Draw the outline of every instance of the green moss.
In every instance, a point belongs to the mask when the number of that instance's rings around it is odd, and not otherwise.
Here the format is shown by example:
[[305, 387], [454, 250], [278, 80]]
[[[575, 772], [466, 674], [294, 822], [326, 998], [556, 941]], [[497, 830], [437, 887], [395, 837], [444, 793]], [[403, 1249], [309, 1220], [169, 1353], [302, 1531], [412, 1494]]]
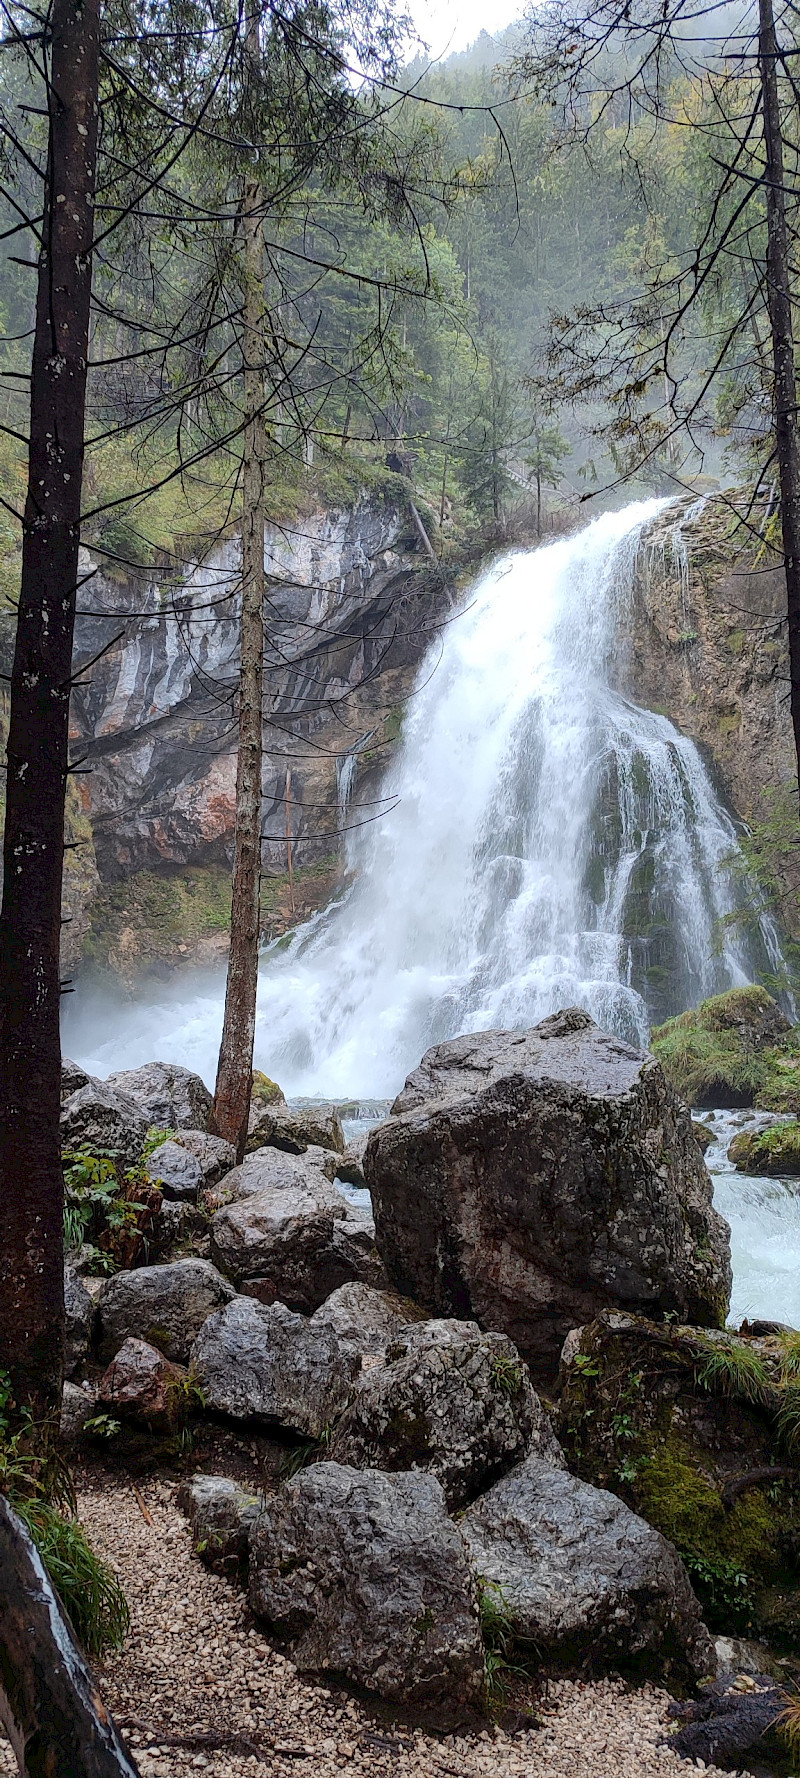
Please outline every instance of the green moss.
[[719, 995], [653, 1029], [650, 1045], [679, 1094], [692, 1105], [755, 1106], [765, 1109], [800, 1111], [800, 1030], [791, 1030], [772, 997], [758, 984]]
[[792, 1123], [781, 1124], [760, 1132], [742, 1132], [735, 1137], [729, 1148], [728, 1153], [738, 1170], [749, 1174], [773, 1176], [800, 1175], [800, 1123], [795, 1119]]
[[283, 1102], [284, 1096], [280, 1087], [262, 1071], [254, 1070], [252, 1076], [251, 1100], [258, 1104], [269, 1105]]

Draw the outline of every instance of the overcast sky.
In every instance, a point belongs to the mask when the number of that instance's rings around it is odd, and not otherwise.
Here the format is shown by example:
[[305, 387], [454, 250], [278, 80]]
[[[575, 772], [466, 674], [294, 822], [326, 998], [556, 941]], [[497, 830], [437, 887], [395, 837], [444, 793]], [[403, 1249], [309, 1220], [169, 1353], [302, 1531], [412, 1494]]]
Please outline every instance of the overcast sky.
[[414, 19], [421, 38], [427, 43], [433, 56], [442, 56], [454, 50], [462, 50], [472, 43], [484, 28], [492, 33], [497, 33], [524, 11], [524, 0], [474, 0], [409, 0], [409, 9]]

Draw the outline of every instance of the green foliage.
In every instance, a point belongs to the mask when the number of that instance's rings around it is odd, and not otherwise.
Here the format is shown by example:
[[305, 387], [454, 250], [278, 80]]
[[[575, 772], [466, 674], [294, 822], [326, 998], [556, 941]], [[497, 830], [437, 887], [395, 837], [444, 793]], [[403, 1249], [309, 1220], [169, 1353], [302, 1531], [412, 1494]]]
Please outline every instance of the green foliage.
[[0, 1489], [26, 1526], [71, 1623], [88, 1654], [101, 1655], [106, 1649], [120, 1646], [128, 1630], [129, 1615], [124, 1593], [114, 1573], [95, 1555], [75, 1515], [75, 1496], [70, 1475], [57, 1448], [34, 1424], [29, 1413], [15, 1411], [8, 1374], [0, 1370]]
[[713, 1559], [690, 1550], [681, 1551], [691, 1581], [702, 1602], [709, 1622], [712, 1626], [736, 1628], [740, 1634], [747, 1634], [753, 1624], [752, 1583], [750, 1575], [735, 1564], [722, 1558]]
[[489, 1705], [502, 1705], [506, 1700], [508, 1681], [512, 1676], [525, 1674], [524, 1666], [511, 1662], [510, 1658], [519, 1639], [512, 1610], [500, 1585], [479, 1574], [477, 1579], [481, 1633], [484, 1644]]
[[122, 1430], [122, 1423], [111, 1415], [106, 1413], [101, 1413], [87, 1419], [84, 1423], [83, 1430], [93, 1436], [105, 1440], [113, 1440]]
[[490, 1369], [495, 1384], [500, 1391], [510, 1397], [518, 1394], [524, 1383], [524, 1369], [521, 1363], [507, 1354], [495, 1354], [490, 1361]]
[[762, 986], [751, 986], [719, 995], [666, 1022], [651, 1033], [651, 1047], [678, 1093], [690, 1104], [725, 1103], [757, 1106], [778, 1111], [800, 1111], [800, 1030], [787, 1030], [774, 1000]]
[[[135, 1229], [139, 1213], [147, 1207], [136, 1194], [140, 1186], [151, 1189], [151, 1182], [141, 1168], [124, 1168], [113, 1151], [95, 1151], [83, 1146], [63, 1154], [65, 1196], [64, 1219], [65, 1248], [69, 1251], [85, 1243], [96, 1248], [100, 1269], [114, 1269], [113, 1246], [115, 1236]], [[104, 1254], [99, 1244], [108, 1243]]]
[[745, 1343], [732, 1341], [728, 1344], [708, 1343], [708, 1355], [698, 1374], [698, 1383], [707, 1390], [758, 1405], [768, 1406], [774, 1401], [775, 1390], [760, 1353]]
[[790, 1123], [776, 1125], [763, 1131], [741, 1132], [731, 1142], [728, 1153], [739, 1171], [765, 1176], [800, 1175], [800, 1123], [796, 1119]]
[[141, 1156], [142, 1162], [146, 1159], [158, 1148], [168, 1141], [174, 1140], [178, 1136], [179, 1132], [173, 1129], [162, 1129], [152, 1126], [148, 1130]]

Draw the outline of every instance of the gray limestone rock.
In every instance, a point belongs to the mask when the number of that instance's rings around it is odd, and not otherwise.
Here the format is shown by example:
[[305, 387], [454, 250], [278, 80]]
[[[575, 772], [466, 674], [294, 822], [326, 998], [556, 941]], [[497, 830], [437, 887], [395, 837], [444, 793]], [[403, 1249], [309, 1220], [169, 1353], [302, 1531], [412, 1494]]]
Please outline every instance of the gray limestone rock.
[[62, 1057], [61, 1070], [61, 1098], [62, 1102], [73, 1093], [89, 1083], [92, 1078], [82, 1067], [70, 1059]]
[[148, 1122], [139, 1105], [133, 1098], [101, 1081], [91, 1081], [72, 1093], [63, 1102], [60, 1119], [60, 1137], [62, 1150], [68, 1151], [83, 1147], [93, 1150], [108, 1150], [120, 1156], [125, 1164], [130, 1165], [139, 1159], [147, 1136]]
[[266, 1307], [248, 1297], [236, 1297], [227, 1307], [209, 1316], [192, 1348], [191, 1363], [208, 1408], [235, 1419], [288, 1428], [305, 1437], [318, 1438], [342, 1410], [358, 1370], [358, 1360], [342, 1351], [333, 1332], [293, 1313], [280, 1302]]
[[394, 1704], [422, 1712], [442, 1727], [454, 1727], [485, 1706], [486, 1676], [475, 1589], [459, 1532], [448, 1516], [441, 1488], [430, 1476], [356, 1471], [330, 1461], [307, 1468], [265, 1504], [251, 1535], [250, 1604], [274, 1636], [288, 1646], [292, 1660], [301, 1672], [329, 1673]]
[[206, 1183], [200, 1161], [185, 1148], [172, 1139], [152, 1151], [145, 1161], [145, 1170], [151, 1180], [162, 1188], [166, 1199], [196, 1201], [200, 1189]]
[[96, 1398], [94, 1392], [79, 1386], [68, 1380], [64, 1384], [60, 1416], [59, 1435], [61, 1443], [66, 1446], [74, 1445], [82, 1434], [86, 1421], [94, 1415], [96, 1408]]
[[386, 1347], [404, 1331], [408, 1324], [426, 1320], [426, 1314], [409, 1300], [391, 1292], [379, 1290], [355, 1280], [336, 1289], [315, 1312], [311, 1318], [313, 1324], [329, 1327], [335, 1334], [342, 1348], [364, 1359], [383, 1357]]
[[185, 1129], [181, 1128], [175, 1138], [176, 1143], [197, 1159], [202, 1171], [204, 1185], [214, 1185], [236, 1165], [236, 1153], [232, 1144], [203, 1130]]
[[145, 1115], [148, 1128], [206, 1130], [213, 1098], [199, 1075], [179, 1065], [156, 1061], [132, 1070], [122, 1071], [109, 1076], [107, 1084], [113, 1089], [125, 1093], [140, 1106]]
[[391, 1470], [425, 1469], [441, 1483], [451, 1511], [459, 1509], [533, 1449], [550, 1462], [563, 1464], [563, 1457], [544, 1410], [531, 1386], [528, 1371], [511, 1341], [501, 1334], [482, 1333], [474, 1323], [434, 1320], [404, 1328], [386, 1348], [383, 1366], [370, 1369], [362, 1379], [337, 1426], [331, 1448], [332, 1459], [355, 1467]]
[[174, 1362], [185, 1363], [194, 1340], [209, 1315], [233, 1299], [235, 1293], [231, 1285], [207, 1259], [185, 1258], [169, 1264], [142, 1267], [118, 1274], [110, 1279], [103, 1294], [100, 1311], [101, 1353], [110, 1358], [130, 1336], [145, 1340]]
[[68, 1379], [75, 1378], [80, 1371], [88, 1355], [94, 1327], [96, 1312], [95, 1302], [81, 1279], [71, 1266], [65, 1266], [64, 1275], [65, 1315], [65, 1373]]
[[362, 1188], [366, 1187], [363, 1165], [368, 1138], [368, 1132], [352, 1139], [345, 1147], [338, 1164], [336, 1176], [351, 1185]]
[[318, 1169], [293, 1156], [282, 1155], [278, 1169], [273, 1163], [252, 1166], [261, 1159], [255, 1155], [224, 1182], [238, 1192], [237, 1200], [218, 1209], [211, 1222], [210, 1249], [214, 1261], [243, 1288], [264, 1302], [279, 1301], [300, 1312], [311, 1313], [341, 1284], [360, 1278], [371, 1283], [381, 1283], [383, 1276], [370, 1232], [362, 1220], [352, 1216], [346, 1199]]
[[508, 1334], [537, 1368], [552, 1370], [567, 1332], [607, 1307], [622, 1306], [656, 1316], [670, 1310], [699, 1325], [724, 1325], [731, 1284], [729, 1229], [713, 1209], [711, 1182], [694, 1139], [689, 1112], [676, 1098], [657, 1061], [598, 1029], [585, 1012], [571, 1008], [526, 1031], [474, 1033], [428, 1051], [394, 1104], [392, 1116], [370, 1133], [364, 1167], [372, 1197], [379, 1248], [393, 1285], [438, 1314], [468, 1316]]
[[251, 1106], [248, 1138], [245, 1150], [249, 1153], [268, 1145], [293, 1154], [303, 1154], [311, 1145], [342, 1154], [345, 1148], [345, 1141], [338, 1114], [333, 1106], [292, 1107], [282, 1103], [265, 1104], [255, 1100]]
[[196, 1474], [189, 1481], [183, 1483], [178, 1493], [178, 1504], [189, 1520], [194, 1548], [206, 1565], [223, 1574], [232, 1575], [243, 1572], [247, 1566], [250, 1531], [260, 1512], [260, 1500], [226, 1476]]
[[589, 1663], [595, 1666], [626, 1666], [671, 1682], [691, 1685], [716, 1671], [716, 1653], [683, 1565], [673, 1546], [612, 1494], [589, 1485], [533, 1455], [499, 1481], [465, 1512], [459, 1525], [484, 1585], [498, 1589], [519, 1638], [535, 1646], [543, 1658]]

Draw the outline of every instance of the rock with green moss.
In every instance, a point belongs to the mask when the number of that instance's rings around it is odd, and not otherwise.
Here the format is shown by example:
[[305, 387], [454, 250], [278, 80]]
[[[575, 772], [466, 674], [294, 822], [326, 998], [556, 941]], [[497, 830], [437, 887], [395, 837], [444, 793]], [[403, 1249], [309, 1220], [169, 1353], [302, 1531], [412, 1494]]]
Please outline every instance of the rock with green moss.
[[330, 1453], [336, 1461], [359, 1468], [375, 1468], [389, 1471], [426, 1470], [441, 1483], [451, 1510], [459, 1509], [532, 1450], [554, 1465], [564, 1461], [546, 1414], [530, 1383], [528, 1370], [511, 1341], [498, 1333], [482, 1333], [474, 1322], [435, 1320], [406, 1327], [387, 1345], [383, 1364], [367, 1371], [338, 1424]]
[[285, 1097], [279, 1085], [261, 1070], [253, 1070], [252, 1077], [251, 1104], [259, 1107], [266, 1105], [285, 1104]]
[[710, 1627], [726, 1634], [758, 1635], [775, 1647], [800, 1649], [800, 1471], [797, 1460], [800, 1419], [800, 1336], [743, 1339], [730, 1333], [654, 1323], [639, 1317], [610, 1312], [572, 1335], [564, 1352], [557, 1428], [570, 1466], [585, 1480], [614, 1492], [673, 1543], [682, 1556]]
[[715, 1140], [714, 1133], [708, 1126], [693, 1118], [692, 1123], [692, 1130], [701, 1152], [705, 1153]]
[[672, 1019], [653, 1031], [650, 1044], [677, 1092], [687, 1103], [702, 1108], [745, 1108], [753, 1106], [778, 1111], [800, 1111], [800, 1028], [793, 1029], [773, 998], [762, 987], [754, 985], [717, 996]]
[[742, 1131], [734, 1138], [728, 1149], [728, 1155], [738, 1170], [747, 1174], [777, 1177], [800, 1176], [800, 1122], [794, 1120], [760, 1131]]

